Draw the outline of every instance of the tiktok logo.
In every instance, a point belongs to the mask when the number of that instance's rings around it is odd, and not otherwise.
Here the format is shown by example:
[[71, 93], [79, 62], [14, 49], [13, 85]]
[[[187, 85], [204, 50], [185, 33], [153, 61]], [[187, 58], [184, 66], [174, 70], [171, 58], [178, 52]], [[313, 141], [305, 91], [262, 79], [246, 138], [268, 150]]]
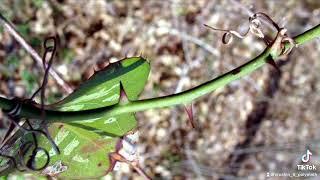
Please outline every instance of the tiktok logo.
[[302, 162], [307, 163], [310, 159], [312, 155], [311, 151], [308, 149], [307, 150], [306, 154], [304, 154], [301, 158]]
[[[302, 171], [316, 171], [317, 169], [316, 165], [312, 164], [298, 164], [297, 166], [297, 170]], [[303, 163], [306, 163], [310, 161], [311, 159], [312, 153], [308, 148], [306, 152], [306, 153], [302, 155], [301, 159]]]

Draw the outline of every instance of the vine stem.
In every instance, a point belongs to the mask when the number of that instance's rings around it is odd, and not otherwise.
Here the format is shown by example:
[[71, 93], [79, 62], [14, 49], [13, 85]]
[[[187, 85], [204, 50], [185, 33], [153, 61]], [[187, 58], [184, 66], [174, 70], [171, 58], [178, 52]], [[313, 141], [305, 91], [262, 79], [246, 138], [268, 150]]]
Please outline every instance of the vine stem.
[[[50, 122], [71, 122], [97, 118], [102, 116], [109, 117], [125, 113], [132, 113], [154, 108], [162, 108], [182, 104], [186, 104], [200, 97], [228, 84], [233, 81], [238, 79], [254, 71], [267, 63], [268, 58], [270, 58], [271, 48], [267, 47], [260, 55], [239, 67], [236, 68], [212, 80], [193, 88], [183, 92], [166, 96], [148, 99], [133, 101], [127, 104], [123, 105], [118, 104], [116, 105], [100, 108], [90, 110], [69, 112], [55, 111], [46, 108], [46, 119]], [[295, 37], [294, 40], [299, 46], [313, 39], [320, 37], [320, 24], [311, 29]], [[41, 108], [36, 104], [23, 104], [20, 115], [21, 117], [30, 118], [41, 118]], [[17, 102], [15, 101], [0, 97], [0, 109], [8, 110], [14, 107]], [[286, 43], [286, 48], [290, 48], [290, 44]]]

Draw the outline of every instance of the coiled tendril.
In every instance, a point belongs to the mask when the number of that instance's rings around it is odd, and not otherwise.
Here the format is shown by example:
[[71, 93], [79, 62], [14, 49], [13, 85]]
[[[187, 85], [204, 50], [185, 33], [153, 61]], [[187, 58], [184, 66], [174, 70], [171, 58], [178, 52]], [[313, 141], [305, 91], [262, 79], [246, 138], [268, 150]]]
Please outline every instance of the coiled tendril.
[[266, 21], [266, 22], [273, 26], [278, 32], [280, 29], [280, 28], [267, 14], [260, 12], [258, 12], [249, 17], [249, 27], [247, 31], [243, 34], [240, 34], [239, 32], [232, 30], [220, 29], [212, 27], [206, 24], [203, 25], [205, 26], [216, 31], [221, 31], [226, 33], [223, 34], [222, 41], [224, 44], [228, 44], [232, 42], [234, 36], [235, 36], [241, 39], [245, 38], [249, 33], [250, 32], [259, 38], [264, 40], [268, 46], [270, 44], [270, 40], [266, 38], [262, 31], [261, 26], [261, 19], [267, 20]]
[[[2, 151], [6, 143], [14, 133], [11, 133], [14, 129], [22, 131], [23, 134], [21, 139], [31, 133], [32, 135], [32, 139], [22, 143], [19, 147], [18, 153], [16, 158], [12, 156], [0, 153], [0, 156], [7, 158], [12, 163], [14, 167], [20, 171], [24, 171], [27, 169], [35, 171], [38, 171], [46, 168], [50, 161], [50, 156], [47, 150], [41, 147], [39, 147], [38, 143], [37, 134], [45, 136], [51, 144], [56, 153], [60, 155], [60, 150], [53, 140], [48, 131], [47, 127], [45, 123], [45, 112], [44, 107], [45, 91], [47, 84], [49, 71], [52, 65], [53, 60], [56, 50], [56, 37], [49, 37], [45, 39], [43, 46], [45, 50], [42, 59], [44, 71], [44, 75], [43, 80], [41, 85], [35, 92], [30, 99], [22, 99], [15, 98], [16, 104], [13, 108], [7, 111], [4, 111], [8, 116], [10, 120], [11, 124], [7, 133], [4, 139], [0, 150]], [[22, 124], [24, 125], [20, 125], [21, 120], [19, 116], [23, 104], [28, 104], [33, 103], [33, 100], [40, 91], [41, 93], [41, 121], [38, 129], [34, 129], [28, 118]], [[41, 152], [45, 153], [46, 158], [46, 162], [42, 166], [38, 167], [36, 165], [36, 155]], [[33, 148], [30, 155], [27, 153]], [[46, 59], [49, 59], [47, 65], [46, 64]], [[23, 167], [21, 170], [19, 166]], [[30, 157], [25, 157], [28, 155]], [[50, 54], [50, 57], [47, 55]], [[27, 128], [23, 126], [29, 127]], [[45, 129], [43, 130], [39, 129]]]

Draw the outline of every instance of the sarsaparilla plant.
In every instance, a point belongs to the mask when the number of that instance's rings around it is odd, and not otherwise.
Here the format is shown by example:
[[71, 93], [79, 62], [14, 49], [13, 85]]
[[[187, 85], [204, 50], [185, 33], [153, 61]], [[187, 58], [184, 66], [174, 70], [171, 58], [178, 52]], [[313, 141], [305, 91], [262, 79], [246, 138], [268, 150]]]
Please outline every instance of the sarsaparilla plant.
[[[192, 125], [194, 125], [192, 107], [192, 102], [198, 98], [230, 83], [256, 70], [267, 63], [278, 69], [275, 60], [290, 53], [294, 48], [320, 36], [320, 24], [293, 38], [287, 35], [287, 30], [278, 26], [268, 15], [259, 12], [249, 18], [250, 25], [246, 34], [241, 34], [235, 31], [219, 29], [206, 26], [218, 31], [224, 31], [222, 42], [226, 44], [232, 40], [232, 35], [241, 38], [251, 33], [264, 41], [267, 47], [261, 54], [244, 64], [203, 84], [183, 92], [166, 96], [148, 99], [138, 100], [139, 95], [142, 91], [148, 79], [150, 68], [149, 62], [142, 57], [131, 57], [112, 64], [97, 72], [89, 79], [83, 83], [72, 93], [62, 100], [50, 105], [44, 105], [44, 96], [48, 75], [56, 49], [55, 37], [48, 38], [44, 43], [45, 52], [42, 59], [45, 72], [42, 84], [30, 99], [8, 99], [0, 96], [0, 107], [8, 116], [11, 120], [11, 125], [0, 146], [1, 160], [0, 164], [2, 176], [14, 171], [26, 171], [49, 176], [55, 176], [63, 178], [95, 178], [103, 176], [112, 171], [116, 162], [124, 162], [129, 164], [140, 174], [146, 178], [149, 178], [139, 166], [138, 162], [127, 160], [120, 152], [123, 137], [133, 132], [137, 125], [135, 112], [156, 108], [161, 108], [184, 104]], [[276, 37], [272, 38], [265, 36], [261, 19], [273, 26], [277, 33]], [[41, 95], [41, 102], [37, 103], [32, 100], [39, 91]]]

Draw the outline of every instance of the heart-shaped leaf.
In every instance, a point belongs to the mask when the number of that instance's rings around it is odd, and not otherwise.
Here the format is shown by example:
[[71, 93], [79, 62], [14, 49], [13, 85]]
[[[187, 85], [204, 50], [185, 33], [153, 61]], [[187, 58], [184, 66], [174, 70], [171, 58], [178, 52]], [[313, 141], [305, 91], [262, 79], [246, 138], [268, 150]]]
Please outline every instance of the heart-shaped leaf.
[[120, 95], [120, 81], [127, 95], [129, 100], [136, 100], [143, 89], [147, 80], [150, 69], [149, 63], [141, 57], [135, 57], [122, 60], [116, 63], [111, 64], [104, 69], [98, 72], [80, 86], [77, 90], [72, 93], [67, 97], [61, 101], [55, 104], [51, 105], [53, 109], [65, 111], [73, 111], [94, 109], [96, 108], [108, 106], [118, 103]]
[[[106, 174], [110, 166], [110, 162], [108, 154], [116, 151], [116, 146], [121, 137], [135, 128], [137, 124], [134, 113], [117, 115], [113, 117], [102, 117], [80, 121], [75, 121], [71, 123], [52, 123], [49, 127], [49, 131], [55, 142], [59, 147], [61, 154], [57, 155], [48, 140], [43, 137], [39, 138], [39, 146], [43, 147], [49, 151], [50, 157], [50, 162], [48, 166], [42, 173], [49, 175], [58, 175], [63, 178], [92, 178], [102, 176]], [[129, 100], [136, 100], [143, 89], [147, 80], [150, 69], [149, 63], [145, 59], [138, 57], [123, 59], [119, 62], [112, 64], [106, 68], [98, 72], [80, 86], [77, 90], [61, 101], [48, 107], [53, 110], [66, 111], [75, 111], [86, 110], [113, 105], [119, 103], [121, 86]], [[38, 153], [36, 162], [40, 164], [47, 160], [44, 153]]]

